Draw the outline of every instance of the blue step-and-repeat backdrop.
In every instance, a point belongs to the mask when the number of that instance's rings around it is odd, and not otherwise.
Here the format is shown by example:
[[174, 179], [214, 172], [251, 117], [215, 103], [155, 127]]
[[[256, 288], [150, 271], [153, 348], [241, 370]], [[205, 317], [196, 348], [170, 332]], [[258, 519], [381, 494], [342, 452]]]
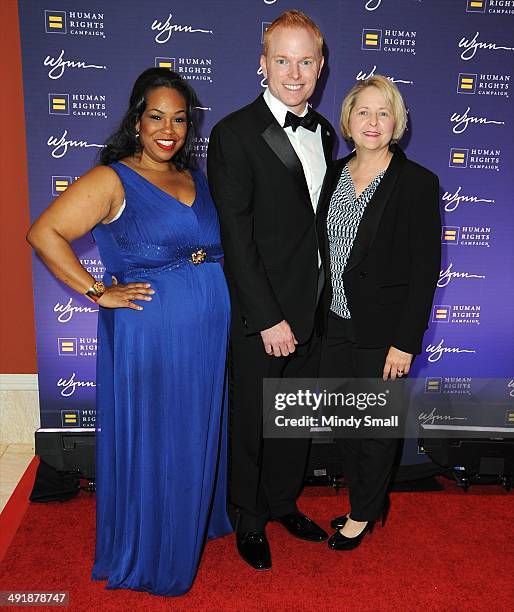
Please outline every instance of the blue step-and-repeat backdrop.
[[[121, 0], [19, 0], [22, 45], [31, 217], [35, 219], [50, 202], [94, 164], [101, 146], [123, 115], [135, 77], [151, 65], [175, 69], [194, 86], [201, 100], [201, 130], [194, 150], [204, 169], [211, 127], [222, 117], [252, 100], [267, 86], [258, 64], [264, 29], [279, 13], [292, 8], [303, 10], [317, 22], [326, 39], [326, 64], [312, 104], [337, 127], [342, 97], [357, 80], [384, 73], [400, 87], [409, 111], [409, 129], [401, 143], [408, 156], [438, 173], [441, 182], [442, 242], [443, 262], [430, 325], [414, 369], [426, 392], [447, 395], [468, 393], [476, 378], [508, 378], [514, 373], [514, 194], [513, 97], [514, 0], [191, 0], [155, 0], [144, 2]], [[95, 428], [96, 306], [55, 280], [36, 257], [33, 272], [35, 294], [41, 419], [43, 429]], [[104, 270], [90, 235], [73, 245], [83, 265], [99, 280]], [[415, 444], [408, 446], [406, 462], [424, 461]], [[349, 151], [341, 138], [338, 157]]]

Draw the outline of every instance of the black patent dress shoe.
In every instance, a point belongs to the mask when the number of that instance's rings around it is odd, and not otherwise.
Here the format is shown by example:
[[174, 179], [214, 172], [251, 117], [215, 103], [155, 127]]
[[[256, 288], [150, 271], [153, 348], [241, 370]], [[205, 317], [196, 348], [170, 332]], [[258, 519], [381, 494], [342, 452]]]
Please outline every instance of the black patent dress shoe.
[[353, 538], [349, 538], [341, 534], [338, 529], [329, 539], [327, 543], [328, 547], [334, 550], [352, 550], [359, 546], [366, 534], [372, 532], [374, 525], [374, 521], [369, 521], [363, 529], [360, 534]]
[[327, 540], [328, 534], [313, 521], [303, 514], [299, 512], [293, 512], [274, 519], [274, 520], [280, 523], [294, 536], [305, 541], [320, 542]]
[[337, 529], [342, 529], [346, 523], [348, 519], [347, 515], [344, 515], [336, 517], [335, 518], [331, 520], [330, 526], [334, 529], [339, 530]]
[[255, 569], [260, 570], [270, 569], [272, 565], [269, 544], [264, 532], [237, 532], [236, 537], [237, 549], [242, 559]]

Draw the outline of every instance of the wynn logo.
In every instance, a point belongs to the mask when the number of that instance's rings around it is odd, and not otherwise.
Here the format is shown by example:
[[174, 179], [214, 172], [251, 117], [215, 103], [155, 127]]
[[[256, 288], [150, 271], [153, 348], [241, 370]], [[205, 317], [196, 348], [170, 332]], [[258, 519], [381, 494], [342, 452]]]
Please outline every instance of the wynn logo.
[[57, 159], [64, 157], [68, 151], [69, 148], [87, 148], [92, 147], [101, 148], [105, 145], [100, 144], [90, 143], [86, 141], [72, 140], [67, 139], [68, 131], [64, 130], [63, 134], [59, 137], [54, 136], [50, 136], [47, 141], [48, 147], [53, 147], [51, 155]]
[[64, 378], [60, 378], [57, 383], [57, 387], [62, 388], [60, 392], [61, 396], [65, 397], [69, 397], [73, 395], [77, 388], [92, 387], [96, 387], [95, 381], [80, 381], [75, 379], [77, 373], [73, 372], [69, 379]]
[[426, 425], [434, 425], [442, 422], [446, 423], [454, 421], [467, 421], [467, 417], [453, 417], [449, 415], [441, 415], [436, 413], [436, 409], [435, 407], [428, 413], [423, 412], [418, 415], [418, 419], [421, 424]]
[[172, 23], [172, 13], [170, 13], [164, 23], [155, 19], [151, 26], [151, 30], [159, 32], [155, 36], [155, 41], [160, 44], [163, 44], [169, 41], [172, 35], [177, 32], [188, 33], [194, 33], [213, 34], [213, 31], [199, 28], [194, 28], [190, 25], [180, 25]]
[[444, 210], [447, 212], [454, 212], [458, 207], [462, 203], [475, 203], [494, 204], [496, 200], [490, 199], [480, 198], [476, 196], [470, 196], [461, 194], [462, 187], [460, 185], [454, 193], [446, 191], [442, 197], [442, 201], [444, 204]]
[[505, 125], [505, 121], [500, 121], [489, 119], [485, 117], [477, 117], [469, 114], [471, 109], [470, 109], [469, 105], [463, 114], [457, 113], [453, 113], [450, 118], [450, 123], [455, 123], [452, 131], [457, 134], [461, 134], [468, 128], [470, 124], [479, 124], [484, 125], [488, 124]]
[[86, 62], [78, 60], [66, 60], [64, 56], [64, 48], [57, 57], [54, 57], [49, 55], [44, 59], [43, 65], [50, 68], [48, 72], [48, 77], [55, 80], [61, 78], [67, 68], [86, 69], [107, 69], [107, 66], [103, 65], [87, 64]]
[[498, 45], [496, 43], [486, 42], [480, 42], [478, 38], [480, 33], [477, 31], [472, 39], [467, 39], [466, 37], [462, 37], [458, 44], [458, 48], [464, 48], [460, 56], [462, 60], [467, 61], [473, 59], [479, 49], [513, 51], [514, 47], [510, 47]]
[[[368, 11], [374, 11], [378, 9], [381, 5], [383, 0], [366, 0], [365, 3], [365, 9]], [[420, 3], [423, 1], [421, 0], [413, 0], [416, 2]]]
[[484, 275], [475, 274], [463, 271], [457, 271], [453, 270], [453, 264], [454, 263], [450, 262], [446, 269], [442, 269], [440, 272], [439, 278], [437, 283], [437, 287], [442, 288], [447, 287], [453, 279], [484, 279], [487, 277]]
[[[357, 73], [356, 78], [357, 81], [361, 80], [365, 80], [375, 75], [375, 72], [378, 66], [374, 65], [372, 69], [368, 74], [366, 71], [361, 70]], [[391, 76], [386, 77], [393, 83], [399, 83], [412, 85], [414, 81], [408, 80], [398, 79]]]
[[428, 361], [432, 363], [438, 362], [444, 355], [451, 354], [461, 354], [465, 353], [472, 354], [476, 353], [476, 350], [472, 349], [466, 349], [455, 347], [444, 346], [444, 339], [443, 337], [437, 345], [430, 344], [426, 347], [425, 351], [428, 355]]
[[72, 306], [73, 298], [70, 297], [66, 304], [62, 304], [57, 302], [54, 307], [54, 312], [59, 313], [56, 320], [60, 323], [66, 323], [70, 321], [75, 313], [95, 313], [99, 310], [88, 306]]

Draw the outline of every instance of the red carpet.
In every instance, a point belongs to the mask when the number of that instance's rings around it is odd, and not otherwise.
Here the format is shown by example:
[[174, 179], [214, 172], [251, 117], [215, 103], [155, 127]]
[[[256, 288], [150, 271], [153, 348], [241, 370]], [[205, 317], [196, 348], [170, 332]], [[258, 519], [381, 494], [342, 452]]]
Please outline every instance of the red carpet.
[[[275, 611], [324, 610], [365, 611], [400, 610], [513, 612], [514, 606], [514, 493], [507, 494], [496, 486], [472, 487], [467, 494], [458, 489], [454, 483], [445, 481], [445, 491], [432, 493], [393, 493], [390, 515], [385, 529], [378, 527], [355, 551], [336, 553], [324, 545], [306, 543], [292, 539], [279, 524], [271, 524], [267, 531], [273, 555], [273, 571], [257, 572], [247, 567], [236, 555], [233, 535], [207, 544], [196, 581], [188, 594], [179, 598], [168, 598], [127, 591], [106, 591], [101, 584], [90, 580], [94, 546], [94, 498], [83, 492], [74, 500], [65, 503], [31, 504], [4, 559], [0, 573], [0, 590], [50, 590], [70, 592], [70, 610], [130, 611], [135, 610], [216, 610]], [[346, 492], [337, 495], [327, 488], [307, 488], [300, 501], [301, 508], [327, 528], [329, 519], [346, 508]]]

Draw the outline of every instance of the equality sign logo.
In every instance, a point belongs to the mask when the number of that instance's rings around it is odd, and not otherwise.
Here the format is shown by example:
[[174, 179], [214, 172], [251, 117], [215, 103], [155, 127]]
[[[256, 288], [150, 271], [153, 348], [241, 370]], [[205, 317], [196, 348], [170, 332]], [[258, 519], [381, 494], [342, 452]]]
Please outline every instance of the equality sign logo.
[[51, 185], [52, 195], [57, 196], [63, 192], [71, 185], [72, 181], [72, 176], [51, 176]]
[[155, 67], [168, 69], [172, 71], [176, 71], [176, 58], [168, 57], [156, 57], [155, 60]]
[[459, 73], [458, 84], [457, 89], [457, 93], [462, 94], [476, 94], [476, 83], [478, 78], [478, 74], [464, 73]]
[[61, 421], [63, 427], [80, 427], [80, 410], [61, 410]]
[[362, 29], [362, 37], [361, 50], [381, 50], [382, 42], [382, 30], [376, 29]]
[[467, 0], [466, 12], [479, 13], [485, 13], [487, 8], [487, 0]]
[[65, 93], [48, 93], [49, 114], [56, 115], [70, 115], [70, 105], [69, 94]]
[[469, 149], [451, 148], [450, 153], [449, 167], [455, 167], [466, 168], [468, 161]]
[[66, 356], [64, 357], [70, 356], [77, 357], [77, 338], [58, 338], [58, 352], [59, 356]]
[[67, 16], [65, 11], [58, 11], [44, 10], [45, 18], [45, 27], [46, 33], [53, 34], [67, 34]]
[[459, 243], [460, 227], [450, 226], [443, 226], [441, 234], [441, 241], [443, 244], [456, 245]]

